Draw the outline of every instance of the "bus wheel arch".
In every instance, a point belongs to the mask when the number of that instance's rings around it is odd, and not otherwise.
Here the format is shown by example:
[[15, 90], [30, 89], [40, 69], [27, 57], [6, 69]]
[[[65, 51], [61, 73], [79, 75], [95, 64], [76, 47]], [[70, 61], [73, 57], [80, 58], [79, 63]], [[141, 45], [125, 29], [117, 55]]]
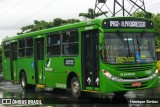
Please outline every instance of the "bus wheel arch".
[[70, 92], [69, 94], [72, 96], [70, 97], [76, 98], [80, 98], [81, 96], [80, 82], [78, 77], [76, 73], [72, 72], [68, 75], [67, 80], [67, 89], [69, 89], [69, 93]]
[[22, 89], [26, 90], [31, 89], [35, 89], [36, 85], [28, 84], [27, 80], [27, 76], [25, 70], [22, 69], [20, 72], [20, 78], [19, 76], [20, 80], [20, 81]]
[[73, 72], [71, 72], [68, 74], [67, 81], [67, 89], [68, 89], [72, 88], [70, 87], [71, 81], [73, 77], [77, 77], [77, 74]]

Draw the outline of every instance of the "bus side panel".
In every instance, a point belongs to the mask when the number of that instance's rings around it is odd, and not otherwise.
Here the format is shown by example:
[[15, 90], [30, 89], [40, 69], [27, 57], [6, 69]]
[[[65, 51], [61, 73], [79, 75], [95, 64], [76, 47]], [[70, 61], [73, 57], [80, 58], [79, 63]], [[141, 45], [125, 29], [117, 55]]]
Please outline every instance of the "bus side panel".
[[[35, 79], [34, 64], [34, 59], [32, 58], [18, 58], [17, 62], [18, 60], [17, 64], [18, 62], [18, 73], [20, 76], [20, 71], [23, 70], [25, 71], [27, 78], [27, 83], [30, 84], [35, 84]], [[20, 81], [20, 78], [19, 79]]]
[[11, 80], [11, 76], [10, 63], [10, 58], [4, 58], [4, 60], [2, 62], [3, 75], [6, 80]]
[[[66, 88], [67, 78], [70, 72], [74, 72], [75, 74], [81, 76], [79, 77], [83, 76], [81, 74], [81, 59], [78, 55], [78, 58], [77, 56], [75, 57], [63, 57], [62, 60], [61, 65], [63, 66], [62, 69], [61, 74], [62, 78], [60, 82], [62, 85], [63, 83], [63, 87], [61, 88]], [[66, 62], [67, 60], [72, 62], [73, 60], [73, 65], [69, 65], [65, 64], [68, 62]]]
[[[60, 57], [56, 57], [52, 56], [54, 57], [46, 57], [45, 60], [46, 63], [45, 68], [45, 78], [46, 86], [49, 87], [53, 87], [60, 86], [59, 83], [62, 77], [61, 76], [61, 71], [63, 66], [62, 66], [60, 62], [61, 62], [61, 58]], [[47, 64], [47, 63], [49, 60], [50, 62]]]

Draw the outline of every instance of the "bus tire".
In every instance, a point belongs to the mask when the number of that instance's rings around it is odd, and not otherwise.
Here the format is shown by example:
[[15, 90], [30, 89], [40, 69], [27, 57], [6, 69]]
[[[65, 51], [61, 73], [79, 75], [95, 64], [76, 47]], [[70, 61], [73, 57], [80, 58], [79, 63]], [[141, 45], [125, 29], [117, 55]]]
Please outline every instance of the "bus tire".
[[29, 87], [29, 85], [27, 83], [27, 78], [25, 72], [22, 72], [21, 75], [21, 85], [22, 89], [28, 89]]
[[80, 98], [81, 96], [80, 83], [78, 78], [77, 77], [73, 77], [71, 80], [71, 90], [70, 88], [71, 93], [71, 97], [74, 98]]
[[123, 96], [128, 92], [126, 91], [122, 91], [120, 92], [115, 92], [113, 93], [117, 96]]

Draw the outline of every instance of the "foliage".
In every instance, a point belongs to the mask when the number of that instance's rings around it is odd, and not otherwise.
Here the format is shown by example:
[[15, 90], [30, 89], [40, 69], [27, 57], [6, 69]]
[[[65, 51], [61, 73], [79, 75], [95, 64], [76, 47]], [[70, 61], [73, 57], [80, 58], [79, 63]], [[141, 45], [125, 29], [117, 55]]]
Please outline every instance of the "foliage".
[[[28, 25], [21, 28], [21, 32], [16, 33], [19, 34], [17, 35], [30, 32], [35, 31], [36, 31], [49, 28], [55, 27], [71, 23], [80, 22], [80, 20], [78, 19], [73, 19], [75, 18], [66, 20], [60, 18], [56, 18], [54, 19], [52, 20], [54, 21], [47, 22], [43, 20], [39, 21], [38, 20], [34, 20], [34, 24]], [[105, 12], [95, 13], [94, 15], [94, 10], [90, 8], [88, 10], [88, 13], [80, 13], [79, 16], [82, 16], [86, 18], [93, 19], [96, 17], [100, 16], [109, 12]]]
[[80, 20], [76, 19], [72, 19], [64, 20], [60, 18], [55, 18], [53, 21], [47, 22], [43, 20], [39, 21], [38, 20], [34, 20], [34, 24], [28, 25], [21, 28], [21, 32], [20, 33], [16, 33], [19, 34], [28, 33], [29, 32], [36, 31], [49, 28], [55, 27], [67, 24], [71, 23], [80, 22]]
[[[148, 13], [151, 15], [151, 19], [153, 20], [154, 28], [156, 33], [155, 34], [156, 40], [156, 44], [159, 48], [160, 46], [160, 14], [159, 13], [157, 14]], [[137, 12], [133, 14], [133, 16], [138, 17], [148, 18], [148, 15], [144, 12]]]
[[81, 13], [79, 14], [80, 18], [81, 16], [85, 18], [85, 19], [89, 18], [87, 19], [93, 19], [100, 16], [108, 13], [107, 11], [98, 13], [94, 13], [94, 10], [91, 8], [89, 8], [88, 11], [88, 13]]

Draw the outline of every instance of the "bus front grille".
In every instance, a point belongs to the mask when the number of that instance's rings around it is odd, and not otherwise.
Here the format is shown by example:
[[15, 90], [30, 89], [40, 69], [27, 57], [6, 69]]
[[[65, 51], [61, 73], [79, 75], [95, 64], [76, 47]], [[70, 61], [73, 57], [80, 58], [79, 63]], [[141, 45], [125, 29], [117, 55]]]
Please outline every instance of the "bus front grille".
[[142, 65], [134, 65], [132, 66], [119, 66], [115, 67], [116, 72], [117, 71], [124, 72], [130, 72], [143, 71], [149, 70], [153, 68], [155, 66], [151, 65], [146, 65], [148, 66]]

